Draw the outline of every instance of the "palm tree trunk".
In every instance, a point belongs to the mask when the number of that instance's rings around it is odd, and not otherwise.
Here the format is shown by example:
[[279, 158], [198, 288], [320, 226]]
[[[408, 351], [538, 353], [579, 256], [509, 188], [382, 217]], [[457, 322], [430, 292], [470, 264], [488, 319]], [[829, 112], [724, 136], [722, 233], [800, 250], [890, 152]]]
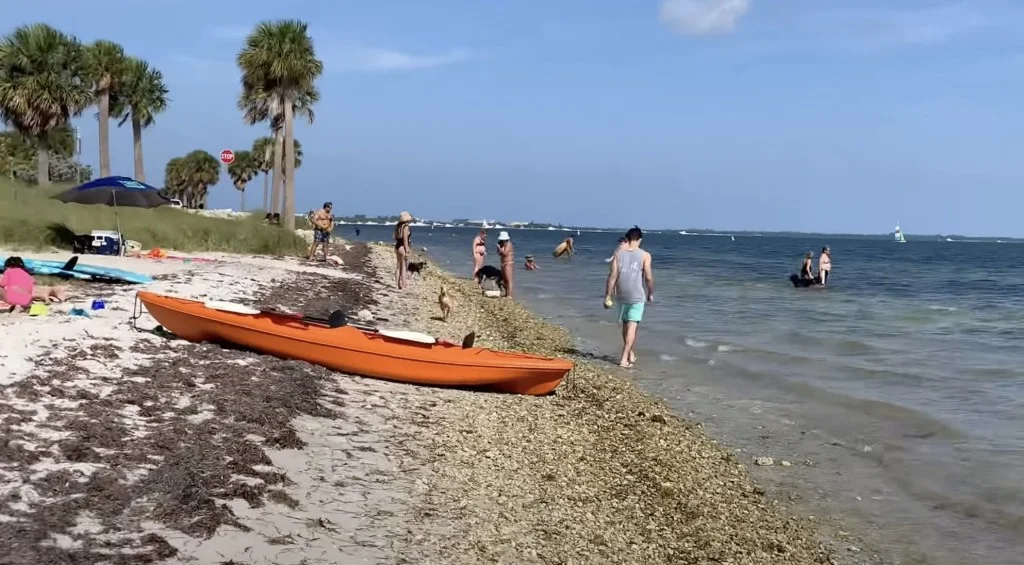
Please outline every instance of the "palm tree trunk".
[[271, 212], [276, 213], [280, 213], [282, 208], [278, 205], [281, 201], [281, 189], [282, 165], [284, 141], [284, 135], [282, 130], [275, 133], [275, 146], [273, 160], [273, 172], [271, 188]]
[[240, 211], [244, 212], [245, 210], [245, 187], [243, 186], [240, 190]]
[[270, 177], [268, 173], [264, 171], [264, 178], [263, 201], [263, 209], [266, 213], [271, 211], [268, 207], [269, 187], [269, 183]]
[[291, 230], [295, 230], [295, 195], [294, 170], [295, 166], [294, 111], [294, 102], [291, 97], [286, 95], [284, 108], [285, 150], [283, 175], [285, 182], [285, 197], [282, 215], [285, 220], [284, 224], [285, 228]]
[[99, 139], [100, 177], [108, 177], [111, 173], [110, 157], [109, 134], [109, 122], [110, 118], [109, 109], [109, 91], [105, 90], [100, 93], [99, 104]]
[[49, 151], [49, 141], [44, 133], [38, 140], [37, 165], [37, 183], [41, 186], [50, 186], [49, 167], [50, 156]]
[[142, 135], [142, 126], [140, 121], [133, 111], [132, 118], [133, 141], [134, 149], [134, 163], [135, 179], [141, 182], [145, 182], [144, 162], [143, 158]]

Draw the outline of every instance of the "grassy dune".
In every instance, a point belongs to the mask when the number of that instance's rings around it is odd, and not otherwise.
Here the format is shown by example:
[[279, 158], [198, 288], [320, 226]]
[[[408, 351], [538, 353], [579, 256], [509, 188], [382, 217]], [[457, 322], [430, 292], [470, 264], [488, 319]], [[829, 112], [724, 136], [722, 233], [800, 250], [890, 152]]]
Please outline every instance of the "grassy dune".
[[[125, 238], [141, 242], [144, 249], [156, 247], [181, 251], [214, 251], [274, 255], [294, 255], [306, 252], [306, 243], [292, 232], [263, 224], [256, 215], [248, 219], [223, 219], [207, 217], [168, 207], [153, 209], [119, 208], [120, 227]], [[51, 198], [67, 186], [43, 189], [7, 179], [0, 179], [0, 245], [13, 248], [38, 249], [53, 247], [70, 249], [72, 235], [88, 233], [92, 230], [114, 230], [115, 226], [113, 209], [105, 206], [89, 206], [63, 203]]]

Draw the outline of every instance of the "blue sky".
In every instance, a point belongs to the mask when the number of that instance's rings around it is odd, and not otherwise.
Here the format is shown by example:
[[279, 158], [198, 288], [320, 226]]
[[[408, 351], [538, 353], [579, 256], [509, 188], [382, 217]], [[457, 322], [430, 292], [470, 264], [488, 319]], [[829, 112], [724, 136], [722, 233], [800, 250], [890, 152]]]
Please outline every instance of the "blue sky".
[[[45, 5], [19, 2], [4, 8], [5, 23], [45, 21], [89, 41], [101, 37], [116, 41], [164, 71], [173, 98], [171, 107], [144, 136], [148, 175], [159, 184], [165, 161], [194, 149], [246, 148], [265, 130], [243, 125], [234, 104], [240, 88], [234, 58], [247, 31], [259, 20], [294, 16], [308, 21], [325, 66], [315, 124], [297, 127], [307, 157], [296, 178], [300, 212], [330, 198], [340, 213], [394, 214], [405, 208], [422, 217], [502, 218], [600, 225], [857, 232], [885, 233], [898, 220], [908, 232], [1023, 235], [1024, 133], [1021, 105], [1024, 70], [1024, 3], [1010, 1], [880, 0], [587, 0], [489, 2], [478, 0], [298, 1], [56, 0]], [[114, 173], [132, 173], [130, 127], [112, 131]], [[97, 164], [96, 123], [91, 113], [82, 119], [85, 161]], [[211, 206], [238, 206], [238, 195], [225, 176], [211, 191]], [[263, 184], [257, 180], [249, 191], [249, 204], [259, 204]]]

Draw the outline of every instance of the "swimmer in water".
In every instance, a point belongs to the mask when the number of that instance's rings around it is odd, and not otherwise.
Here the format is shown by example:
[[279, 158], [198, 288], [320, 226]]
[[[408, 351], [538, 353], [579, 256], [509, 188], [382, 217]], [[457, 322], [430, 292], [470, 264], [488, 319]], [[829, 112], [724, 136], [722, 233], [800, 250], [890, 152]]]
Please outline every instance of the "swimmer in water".
[[813, 251], [807, 251], [805, 254], [800, 271], [800, 278], [804, 280], [814, 280], [813, 269]]
[[527, 255], [525, 258], [525, 262], [524, 266], [526, 270], [536, 270], [539, 268], [535, 261], [534, 257], [531, 255]]
[[818, 274], [819, 280], [818, 282], [822, 285], [826, 285], [830, 274], [831, 268], [830, 248], [826, 246], [821, 249], [821, 254], [819, 258]]

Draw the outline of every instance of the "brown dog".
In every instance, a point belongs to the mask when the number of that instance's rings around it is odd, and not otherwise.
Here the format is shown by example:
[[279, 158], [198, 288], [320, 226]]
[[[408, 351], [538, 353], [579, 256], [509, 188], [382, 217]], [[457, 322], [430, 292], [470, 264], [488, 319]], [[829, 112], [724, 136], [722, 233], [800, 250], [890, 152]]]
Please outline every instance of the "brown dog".
[[442, 285], [438, 299], [438, 303], [441, 310], [441, 314], [442, 320], [447, 322], [452, 310], [452, 302], [447, 292], [446, 288]]

